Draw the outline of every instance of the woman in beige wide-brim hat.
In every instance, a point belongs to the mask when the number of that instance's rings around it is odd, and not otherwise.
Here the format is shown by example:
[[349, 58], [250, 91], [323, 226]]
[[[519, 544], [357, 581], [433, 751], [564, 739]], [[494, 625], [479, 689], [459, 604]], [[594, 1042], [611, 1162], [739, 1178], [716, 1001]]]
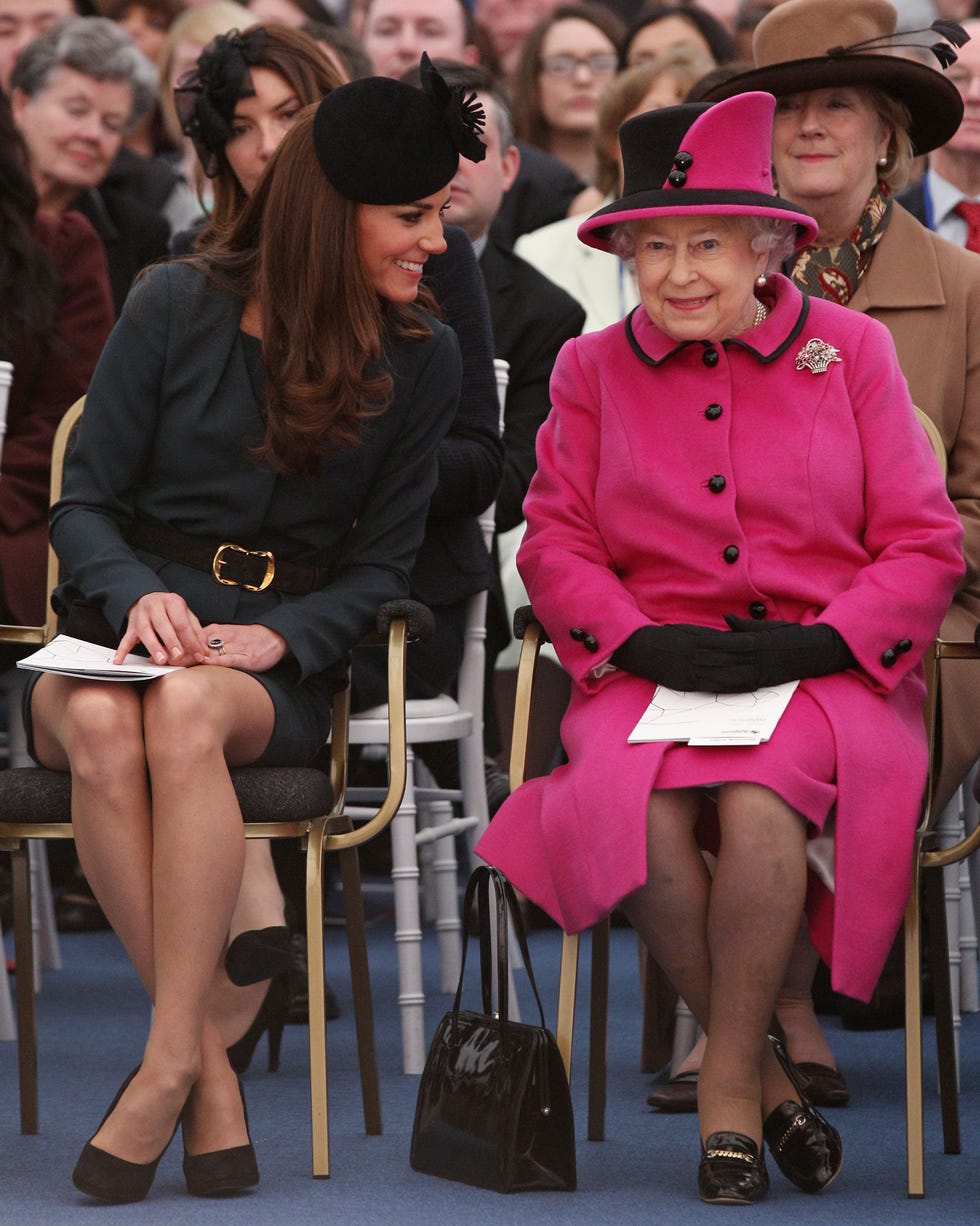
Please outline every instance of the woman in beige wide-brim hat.
[[[960, 124], [964, 104], [956, 85], [931, 64], [901, 55], [902, 40], [920, 48], [939, 44], [938, 60], [949, 61], [948, 26], [896, 37], [896, 9], [884, 0], [788, 0], [766, 16], [756, 29], [753, 47], [756, 67], [716, 87], [705, 98], [715, 100], [762, 88], [777, 96], [772, 153], [779, 192], [812, 212], [820, 227], [816, 242], [794, 255], [785, 267], [792, 279], [813, 296], [832, 299], [875, 317], [889, 328], [915, 404], [929, 415], [942, 434], [949, 460], [947, 488], [964, 524], [967, 575], [944, 622], [944, 637], [971, 639], [980, 616], [980, 523], [976, 501], [980, 470], [980, 258], [935, 236], [891, 197], [907, 180], [911, 159], [947, 142]], [[980, 751], [980, 693], [966, 669], [943, 680], [943, 750], [938, 800], [944, 806]], [[822, 1044], [815, 1018], [809, 1011], [809, 1044]]]

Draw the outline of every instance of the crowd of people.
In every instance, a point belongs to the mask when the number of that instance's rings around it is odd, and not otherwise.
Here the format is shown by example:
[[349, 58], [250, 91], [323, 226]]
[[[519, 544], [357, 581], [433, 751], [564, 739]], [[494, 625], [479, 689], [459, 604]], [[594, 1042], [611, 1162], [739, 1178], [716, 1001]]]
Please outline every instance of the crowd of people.
[[[48, 535], [63, 565], [55, 606], [69, 627], [77, 606], [95, 612], [111, 646], [186, 667], [140, 688], [16, 672], [16, 650], [3, 648], [12, 760], [72, 772], [74, 843], [54, 864], [62, 929], [114, 928], [155, 1007], [144, 1055], [77, 1161], [75, 1185], [103, 1202], [142, 1200], [179, 1125], [189, 1193], [207, 1197], [258, 1182], [240, 1079], [262, 1034], [302, 1018], [303, 909], [295, 857], [242, 837], [230, 766], [315, 762], [329, 732], [330, 695], [349, 678], [355, 711], [385, 702], [384, 661], [357, 646], [381, 600], [410, 595], [433, 609], [436, 635], [408, 649], [408, 696], [423, 699], [454, 691], [471, 597], [488, 590], [485, 749], [491, 824], [478, 846], [550, 920], [576, 932], [615, 910], [628, 922], [696, 1017], [701, 1035], [685, 1061], [649, 1093], [654, 1108], [699, 1113], [698, 1194], [709, 1203], [755, 1203], [769, 1188], [764, 1153], [803, 1192], [822, 1191], [842, 1167], [841, 1137], [819, 1108], [846, 1106], [850, 1093], [813, 1004], [818, 966], [862, 1025], [883, 1024], [925, 771], [922, 657], [934, 635], [973, 640], [980, 618], [980, 88], [980, 3], [970, 0], [257, 0], [0, 0], [0, 358], [14, 363], [0, 481], [0, 601], [8, 624], [43, 621]], [[628, 740], [655, 687], [734, 693], [797, 683], [771, 738], [756, 746]], [[510, 616], [528, 600], [551, 637], [528, 783], [509, 796], [505, 767]], [[943, 688], [939, 805], [949, 801], [980, 754], [980, 691], [963, 668]], [[48, 459], [60, 415], [87, 392], [84, 420], [48, 523]], [[428, 746], [422, 756], [440, 784], [459, 781], [453, 747]], [[945, 484], [916, 411], [934, 423], [947, 456]], [[493, 358], [510, 367], [501, 434]], [[488, 556], [477, 518], [493, 503], [498, 538]], [[275, 555], [271, 585], [252, 571]]]

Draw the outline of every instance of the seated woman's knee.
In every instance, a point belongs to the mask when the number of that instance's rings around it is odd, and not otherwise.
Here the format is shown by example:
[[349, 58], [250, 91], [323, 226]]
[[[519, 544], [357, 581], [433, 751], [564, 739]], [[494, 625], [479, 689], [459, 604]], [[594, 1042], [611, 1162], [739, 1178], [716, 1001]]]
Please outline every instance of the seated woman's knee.
[[155, 682], [147, 689], [144, 699], [144, 735], [147, 760], [152, 761], [157, 754], [176, 751], [181, 761], [187, 763], [195, 756], [212, 754], [221, 740], [218, 729], [220, 704], [215, 693], [215, 679], [210, 670], [191, 668], [170, 675]]
[[64, 739], [73, 775], [93, 780], [106, 773], [117, 778], [124, 774], [129, 765], [144, 770], [141, 703], [139, 694], [128, 686], [79, 685], [69, 691], [64, 702]]

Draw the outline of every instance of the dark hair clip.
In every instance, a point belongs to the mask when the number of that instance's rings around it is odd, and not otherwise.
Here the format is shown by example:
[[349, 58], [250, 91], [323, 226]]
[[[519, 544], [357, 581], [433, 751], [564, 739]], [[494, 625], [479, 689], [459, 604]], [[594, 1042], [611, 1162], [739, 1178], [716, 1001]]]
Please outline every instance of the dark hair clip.
[[479, 138], [485, 127], [485, 111], [474, 92], [465, 94], [462, 86], [450, 87], [432, 63], [427, 54], [423, 52], [420, 64], [420, 76], [422, 89], [433, 100], [443, 117], [458, 152], [470, 161], [479, 162], [486, 157], [486, 146]]
[[174, 102], [182, 130], [192, 141], [206, 175], [211, 178], [217, 174], [220, 164], [220, 156], [231, 135], [231, 122], [239, 99], [255, 94], [249, 68], [259, 62], [265, 49], [266, 33], [260, 27], [243, 36], [237, 29], [218, 36], [201, 52], [196, 66], [185, 75], [174, 91]]
[[[949, 68], [958, 59], [954, 47], [960, 47], [969, 41], [969, 36], [961, 25], [953, 21], [937, 19], [929, 27], [897, 32], [893, 35], [875, 37], [847, 46], [841, 45], [828, 49], [827, 55], [832, 58], [838, 58], [854, 53], [912, 47], [930, 51], [936, 58], [943, 69]], [[940, 35], [944, 41], [932, 43], [895, 42], [910, 36], [929, 33], [934, 32]]]

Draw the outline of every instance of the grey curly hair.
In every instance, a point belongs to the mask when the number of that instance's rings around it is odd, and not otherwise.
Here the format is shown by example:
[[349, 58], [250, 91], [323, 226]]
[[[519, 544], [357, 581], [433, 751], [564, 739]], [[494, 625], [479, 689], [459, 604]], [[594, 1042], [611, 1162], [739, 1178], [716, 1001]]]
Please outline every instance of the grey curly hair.
[[[767, 271], [776, 271], [795, 249], [796, 224], [788, 219], [752, 216], [732, 216], [724, 219], [735, 224], [745, 233], [754, 252], [768, 255]], [[622, 260], [634, 259], [637, 233], [643, 221], [635, 220], [616, 224], [612, 229], [611, 248]]]
[[128, 82], [132, 89], [133, 103], [128, 122], [130, 128], [151, 110], [157, 98], [158, 75], [154, 66], [119, 25], [110, 19], [97, 17], [74, 17], [58, 23], [27, 45], [18, 55], [11, 76], [11, 90], [19, 89], [30, 98], [44, 92], [57, 69], [65, 67], [100, 81]]

